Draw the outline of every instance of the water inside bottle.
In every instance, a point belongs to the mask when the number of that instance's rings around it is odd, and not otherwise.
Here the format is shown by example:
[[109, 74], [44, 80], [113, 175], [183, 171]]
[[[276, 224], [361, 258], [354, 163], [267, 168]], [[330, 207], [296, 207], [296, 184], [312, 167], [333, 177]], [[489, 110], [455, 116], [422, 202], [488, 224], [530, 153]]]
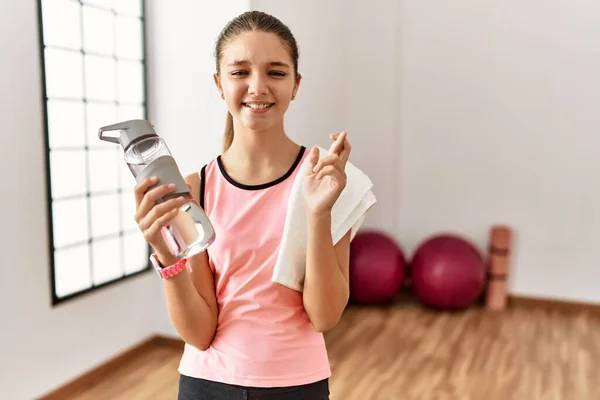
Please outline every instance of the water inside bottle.
[[214, 241], [214, 232], [210, 223], [201, 208], [192, 200], [180, 207], [179, 212], [167, 226], [163, 227], [161, 232], [164, 240], [172, 254], [180, 258], [188, 258], [205, 250]]

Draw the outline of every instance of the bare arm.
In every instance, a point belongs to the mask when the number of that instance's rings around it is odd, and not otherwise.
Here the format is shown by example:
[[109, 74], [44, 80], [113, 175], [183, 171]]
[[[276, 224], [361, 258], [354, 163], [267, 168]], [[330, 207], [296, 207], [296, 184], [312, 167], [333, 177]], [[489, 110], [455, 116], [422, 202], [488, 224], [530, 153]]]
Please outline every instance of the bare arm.
[[306, 273], [303, 294], [303, 301], [305, 309], [315, 330], [322, 332], [329, 330], [336, 326], [347, 304], [349, 297], [349, 253], [350, 231], [334, 246], [331, 234], [331, 215], [318, 216], [308, 214], [307, 219], [307, 227], [308, 231], [307, 244]]
[[214, 279], [208, 265], [206, 251], [189, 259], [188, 267], [185, 271], [174, 277], [164, 281], [164, 285], [168, 310], [171, 320], [177, 331], [185, 342], [201, 350], [207, 349], [212, 341], [216, 330], [217, 322], [217, 307], [213, 283]]
[[[216, 330], [218, 311], [214, 283], [214, 277], [209, 265], [207, 252], [205, 251], [188, 259], [188, 265], [186, 269], [176, 276], [163, 281], [169, 315], [176, 330], [185, 342], [199, 349], [204, 350], [210, 346]], [[164, 226], [175, 214], [168, 214], [181, 204], [166, 202], [147, 211], [154, 195], [159, 196], [168, 190], [162, 188], [153, 189], [145, 195], [139, 195], [145, 191], [145, 187], [142, 183], [136, 190], [136, 196], [144, 196], [138, 202], [138, 213], [136, 217], [146, 239], [154, 249], [161, 264], [166, 266], [174, 263], [178, 260], [169, 253], [165, 244], [160, 236], [160, 226]], [[199, 202], [198, 196], [200, 184], [199, 174], [192, 174], [185, 178], [190, 188], [194, 201]], [[156, 190], [156, 194], [151, 193]]]
[[336, 326], [348, 302], [350, 290], [349, 286], [350, 230], [334, 246], [331, 231], [332, 220], [331, 213], [333, 206], [346, 185], [345, 166], [350, 155], [351, 147], [345, 132], [330, 135], [333, 142], [327, 155], [320, 159], [318, 147], [312, 148], [307, 160], [309, 164], [303, 186], [303, 190], [307, 220], [307, 244], [306, 269], [303, 296], [304, 307], [314, 328], [321, 333]]

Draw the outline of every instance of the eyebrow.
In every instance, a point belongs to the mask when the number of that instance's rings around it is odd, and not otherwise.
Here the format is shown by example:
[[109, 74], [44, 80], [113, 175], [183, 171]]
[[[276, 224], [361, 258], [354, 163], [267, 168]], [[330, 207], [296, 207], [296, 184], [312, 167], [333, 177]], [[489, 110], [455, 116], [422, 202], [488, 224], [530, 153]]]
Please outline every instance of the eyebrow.
[[[240, 66], [249, 64], [249, 60], [236, 60], [228, 64], [228, 66]], [[287, 63], [279, 61], [274, 61], [269, 63], [270, 66], [287, 67], [287, 68], [291, 67]]]

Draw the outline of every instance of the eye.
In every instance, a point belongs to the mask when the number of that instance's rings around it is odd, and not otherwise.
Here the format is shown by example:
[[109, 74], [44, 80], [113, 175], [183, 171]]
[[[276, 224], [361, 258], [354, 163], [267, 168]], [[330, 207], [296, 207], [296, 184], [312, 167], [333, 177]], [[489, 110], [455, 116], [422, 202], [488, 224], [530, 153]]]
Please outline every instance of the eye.
[[286, 76], [286, 73], [281, 71], [270, 71], [269, 74], [275, 76], [282, 77]]
[[230, 75], [235, 76], [240, 76], [247, 75], [247, 72], [245, 71], [234, 71], [230, 73]]

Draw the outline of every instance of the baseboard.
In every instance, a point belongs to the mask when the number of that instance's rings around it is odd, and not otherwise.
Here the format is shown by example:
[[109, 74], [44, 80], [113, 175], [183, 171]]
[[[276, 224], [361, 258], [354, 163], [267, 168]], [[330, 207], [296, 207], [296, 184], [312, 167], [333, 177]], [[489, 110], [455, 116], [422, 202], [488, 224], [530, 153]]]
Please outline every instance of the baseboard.
[[121, 353], [104, 363], [86, 372], [47, 394], [37, 399], [40, 400], [62, 400], [72, 398], [102, 381], [109, 374], [117, 368], [129, 362], [138, 356], [156, 347], [174, 347], [183, 349], [184, 343], [182, 340], [175, 338], [159, 335], [154, 335], [125, 351]]
[[547, 309], [569, 313], [575, 313], [584, 312], [600, 316], [600, 304], [594, 303], [582, 302], [560, 299], [535, 297], [531, 296], [515, 295], [509, 295], [509, 303], [511, 307], [522, 307]]
[[183, 351], [185, 343], [182, 339], [173, 337], [160, 335], [157, 335], [153, 337], [156, 344], [156, 345], [168, 347], [174, 347]]

